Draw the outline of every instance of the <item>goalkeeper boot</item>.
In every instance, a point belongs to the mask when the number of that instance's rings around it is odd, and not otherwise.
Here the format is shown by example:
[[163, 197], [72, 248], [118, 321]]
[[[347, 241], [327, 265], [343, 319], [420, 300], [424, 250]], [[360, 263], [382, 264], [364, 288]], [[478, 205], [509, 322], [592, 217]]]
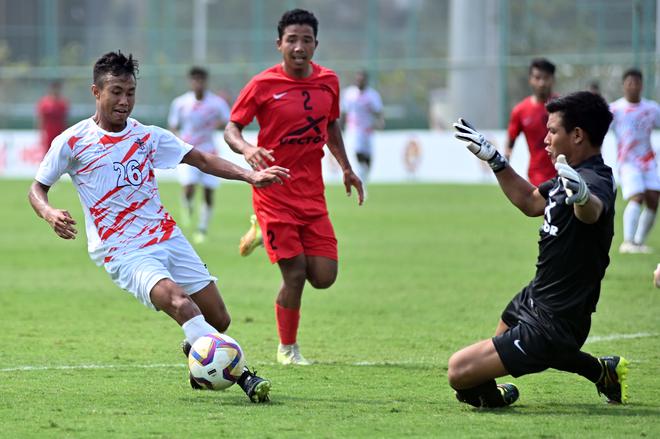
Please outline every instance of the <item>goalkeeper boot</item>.
[[253, 252], [257, 247], [263, 245], [263, 239], [261, 230], [257, 221], [256, 215], [252, 214], [250, 218], [251, 225], [249, 230], [241, 237], [239, 245], [239, 254], [242, 256], [247, 256]]
[[519, 392], [516, 386], [512, 383], [506, 383], [502, 384], [498, 384], [497, 387], [500, 392], [501, 392], [505, 405], [510, 405], [517, 401], [519, 397]]
[[626, 381], [628, 372], [628, 361], [622, 357], [616, 356], [606, 356], [598, 359], [603, 370], [602, 376], [596, 384], [596, 387], [599, 395], [605, 395], [608, 403], [614, 403], [625, 404], [628, 399], [627, 390], [628, 386]]
[[299, 365], [304, 366], [311, 365], [311, 362], [306, 359], [301, 355], [298, 344], [295, 343], [287, 345], [279, 344], [277, 354], [277, 360], [280, 364], [285, 365]]
[[256, 370], [251, 371], [246, 367], [243, 373], [237, 382], [237, 383], [247, 395], [251, 402], [256, 403], [263, 403], [269, 401], [269, 395], [271, 387], [271, 382], [268, 380], [260, 377], [256, 375]]
[[[181, 348], [184, 355], [185, 355], [187, 359], [191, 349], [191, 347], [192, 347], [188, 341], [184, 339], [181, 344]], [[205, 388], [198, 383], [197, 383], [192, 376], [193, 375], [189, 373], [189, 382], [192, 388], [196, 390], [201, 390]]]

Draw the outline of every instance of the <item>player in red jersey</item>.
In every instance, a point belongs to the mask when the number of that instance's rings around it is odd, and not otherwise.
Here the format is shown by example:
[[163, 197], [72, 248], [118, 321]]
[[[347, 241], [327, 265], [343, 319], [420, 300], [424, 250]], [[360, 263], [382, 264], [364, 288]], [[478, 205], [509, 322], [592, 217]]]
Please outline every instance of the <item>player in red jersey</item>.
[[67, 128], [67, 119], [69, 111], [69, 103], [67, 99], [63, 97], [61, 93], [62, 83], [58, 80], [53, 80], [50, 85], [48, 94], [44, 96], [38, 101], [36, 109], [39, 129], [41, 133], [40, 141], [43, 154], [45, 155], [54, 139]]
[[[339, 81], [335, 72], [310, 61], [317, 46], [318, 21], [312, 13], [298, 8], [284, 13], [278, 25], [277, 47], [283, 58], [282, 62], [254, 76], [241, 92], [232, 109], [230, 121], [225, 129], [225, 140], [234, 151], [243, 155], [252, 168], [262, 169], [272, 163], [290, 169], [290, 179], [283, 185], [253, 191], [253, 207], [264, 237], [265, 247], [272, 263], [278, 263], [283, 279], [275, 304], [277, 325], [280, 341], [277, 356], [279, 363], [305, 365], [310, 364], [301, 354], [296, 343], [303, 289], [307, 280], [314, 288], [325, 289], [334, 284], [337, 274], [337, 243], [327, 211], [321, 165], [323, 146], [327, 145], [343, 170], [343, 180], [348, 196], [353, 186], [357, 189], [359, 205], [363, 202], [363, 184], [353, 171], [346, 154], [339, 124]], [[242, 129], [256, 117], [259, 124], [258, 145], [252, 145], [243, 138]]]
[[509, 160], [517, 137], [522, 132], [525, 136], [528, 145], [530, 156], [528, 171], [529, 181], [536, 186], [556, 176], [556, 171], [545, 149], [544, 139], [547, 133], [548, 114], [545, 107], [546, 102], [557, 95], [552, 94], [554, 79], [555, 65], [543, 57], [532, 60], [529, 69], [529, 83], [532, 90], [532, 94], [517, 104], [512, 110], [508, 130], [508, 139], [504, 155]]

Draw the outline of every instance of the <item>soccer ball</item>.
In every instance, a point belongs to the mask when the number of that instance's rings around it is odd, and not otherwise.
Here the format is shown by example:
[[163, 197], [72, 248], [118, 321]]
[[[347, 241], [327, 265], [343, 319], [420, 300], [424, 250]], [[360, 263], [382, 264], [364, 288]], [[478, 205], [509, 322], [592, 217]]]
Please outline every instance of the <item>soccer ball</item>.
[[232, 338], [224, 334], [213, 333], [200, 337], [192, 346], [188, 358], [189, 369], [191, 376], [199, 385], [211, 390], [224, 390], [233, 385], [242, 375], [245, 365], [245, 358], [239, 344]]

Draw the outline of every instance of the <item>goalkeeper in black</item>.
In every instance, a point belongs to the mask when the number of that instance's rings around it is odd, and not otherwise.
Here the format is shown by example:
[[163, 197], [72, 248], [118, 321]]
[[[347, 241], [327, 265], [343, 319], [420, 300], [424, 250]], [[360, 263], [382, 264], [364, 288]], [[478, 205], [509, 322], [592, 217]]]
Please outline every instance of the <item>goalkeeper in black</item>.
[[609, 262], [608, 254], [613, 236], [614, 210], [616, 188], [611, 168], [605, 165], [601, 153], [601, 146], [612, 119], [607, 103], [600, 96], [587, 92], [577, 92], [550, 101], [546, 106], [549, 116], [545, 141], [547, 152], [559, 175], [536, 187], [517, 174], [495, 148], [473, 127], [463, 119], [454, 124], [456, 138], [469, 143], [466, 148], [491, 166], [504, 193], [511, 202], [526, 215], [542, 217], [536, 273], [532, 281], [517, 294], [503, 311], [494, 337], [470, 345], [453, 354], [448, 362], [448, 379], [459, 401], [478, 407], [500, 407], [509, 405], [518, 399], [518, 390], [514, 384], [497, 384], [495, 378], [507, 375], [516, 377], [552, 368], [581, 375], [595, 384], [599, 394], [604, 394], [609, 402], [626, 403], [626, 389], [627, 360], [619, 356], [595, 357], [581, 350], [590, 330], [591, 318], [599, 298], [601, 281]]

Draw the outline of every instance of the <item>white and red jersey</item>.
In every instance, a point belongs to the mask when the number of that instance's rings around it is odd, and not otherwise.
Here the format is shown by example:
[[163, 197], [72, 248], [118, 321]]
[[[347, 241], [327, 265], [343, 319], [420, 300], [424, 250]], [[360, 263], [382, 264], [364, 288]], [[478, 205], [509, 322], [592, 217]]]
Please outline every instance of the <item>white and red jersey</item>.
[[377, 119], [377, 114], [382, 112], [383, 108], [382, 100], [380, 95], [375, 89], [368, 87], [361, 91], [355, 84], [346, 88], [342, 93], [341, 102], [342, 111], [346, 116], [346, 126], [347, 130], [356, 130], [365, 133], [372, 133]]
[[653, 129], [660, 127], [660, 105], [654, 101], [643, 99], [637, 103], [631, 103], [622, 97], [609, 105], [614, 117], [611, 126], [617, 139], [617, 159], [620, 164], [627, 163], [634, 165], [645, 171], [656, 158], [651, 144], [651, 134]]
[[202, 99], [198, 101], [193, 91], [189, 91], [173, 100], [168, 117], [168, 127], [173, 128], [178, 128], [180, 137], [186, 142], [205, 152], [216, 153], [216, 149], [213, 139], [216, 130], [229, 121], [230, 109], [226, 101], [216, 94], [206, 91]]
[[90, 117], [69, 128], [56, 138], [40, 166], [35, 179], [44, 185], [51, 186], [65, 173], [70, 176], [77, 190], [84, 210], [89, 253], [93, 261], [100, 265], [135, 250], [167, 240], [182, 233], [162, 204], [154, 172], [155, 168], [174, 168], [192, 148], [172, 133], [156, 126], [146, 126], [131, 118], [127, 120], [127, 127], [121, 132], [109, 132], [100, 128]]

